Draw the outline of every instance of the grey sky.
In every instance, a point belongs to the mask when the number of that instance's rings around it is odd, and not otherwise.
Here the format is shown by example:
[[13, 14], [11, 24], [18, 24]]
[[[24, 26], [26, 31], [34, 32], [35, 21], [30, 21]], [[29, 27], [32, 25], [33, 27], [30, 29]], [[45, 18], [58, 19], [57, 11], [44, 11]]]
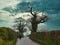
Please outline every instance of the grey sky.
[[[16, 3], [18, 0], [0, 0], [0, 9], [1, 9], [10, 4], [12, 4]], [[13, 2], [14, 2], [14, 3], [13, 3]]]

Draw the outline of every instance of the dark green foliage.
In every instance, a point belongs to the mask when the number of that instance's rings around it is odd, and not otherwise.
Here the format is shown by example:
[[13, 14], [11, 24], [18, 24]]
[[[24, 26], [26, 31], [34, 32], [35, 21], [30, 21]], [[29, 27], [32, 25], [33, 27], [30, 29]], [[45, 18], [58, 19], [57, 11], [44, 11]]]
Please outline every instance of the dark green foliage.
[[9, 28], [4, 27], [0, 27], [0, 38], [1, 38], [5, 40], [10, 40], [16, 38], [17, 38], [17, 36], [16, 32]]
[[0, 27], [0, 45], [14, 45], [16, 42], [18, 35], [18, 33], [17, 33], [10, 28], [4, 27]]

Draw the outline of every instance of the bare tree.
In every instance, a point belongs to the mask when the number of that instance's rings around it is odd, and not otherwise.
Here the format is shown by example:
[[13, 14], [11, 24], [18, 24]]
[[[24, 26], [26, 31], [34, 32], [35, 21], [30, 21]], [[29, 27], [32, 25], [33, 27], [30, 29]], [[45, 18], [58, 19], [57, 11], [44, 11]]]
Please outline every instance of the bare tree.
[[16, 17], [15, 24], [16, 25], [14, 25], [17, 30], [19, 30], [19, 32], [23, 33], [24, 32], [23, 29], [26, 24], [24, 23], [26, 22], [25, 19], [24, 19], [21, 17], [17, 18]]
[[47, 21], [48, 17], [44, 15], [43, 16], [43, 12], [42, 15], [38, 21], [37, 19], [37, 15], [38, 13], [37, 12], [33, 12], [33, 11], [32, 7], [28, 7], [30, 8], [30, 11], [29, 11], [32, 15], [33, 17], [31, 19], [32, 31], [32, 32], [36, 32], [38, 24], [41, 23], [43, 23]]
[[21, 17], [17, 18], [16, 18], [14, 22], [16, 23], [14, 25], [15, 29], [19, 30], [19, 34], [20, 40], [22, 36], [23, 38], [23, 33], [27, 30], [24, 30], [24, 28], [27, 24], [26, 25], [26, 20]]

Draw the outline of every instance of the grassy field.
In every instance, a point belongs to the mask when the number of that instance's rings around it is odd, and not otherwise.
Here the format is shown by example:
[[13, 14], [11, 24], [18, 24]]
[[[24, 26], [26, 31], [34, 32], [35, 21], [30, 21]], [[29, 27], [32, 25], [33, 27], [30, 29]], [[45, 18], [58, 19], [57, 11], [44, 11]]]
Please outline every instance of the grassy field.
[[42, 43], [44, 45], [60, 45], [60, 31], [50, 31], [48, 32], [36, 32], [32, 34], [31, 34], [30, 38], [35, 41], [39, 43]]

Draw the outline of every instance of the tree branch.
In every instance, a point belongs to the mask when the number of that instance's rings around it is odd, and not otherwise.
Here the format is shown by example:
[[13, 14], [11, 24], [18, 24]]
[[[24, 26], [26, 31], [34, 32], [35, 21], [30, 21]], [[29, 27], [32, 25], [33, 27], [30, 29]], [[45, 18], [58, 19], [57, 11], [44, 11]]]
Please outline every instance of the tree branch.
[[48, 17], [46, 16], [42, 17], [41, 17], [39, 21], [36, 21], [36, 24], [43, 23], [47, 21], [48, 19]]
[[29, 12], [34, 16], [33, 12], [32, 11], [32, 7], [28, 7], [30, 8], [30, 11]]

